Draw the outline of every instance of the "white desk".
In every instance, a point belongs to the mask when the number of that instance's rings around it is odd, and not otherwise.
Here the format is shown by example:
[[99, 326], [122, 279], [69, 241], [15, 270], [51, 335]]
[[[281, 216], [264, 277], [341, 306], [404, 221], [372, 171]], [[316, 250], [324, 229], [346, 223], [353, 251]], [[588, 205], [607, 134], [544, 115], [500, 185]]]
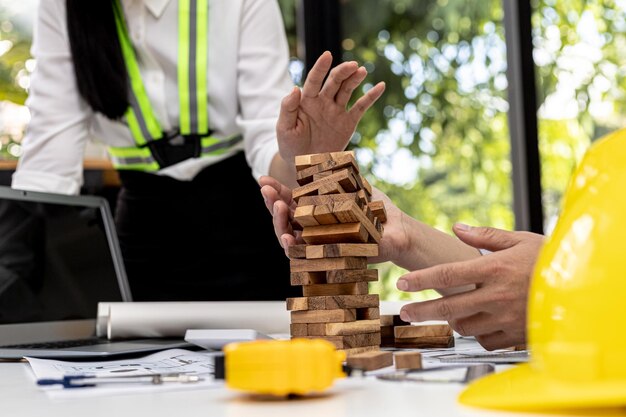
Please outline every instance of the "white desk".
[[[372, 377], [362, 378], [349, 378], [340, 380], [323, 395], [305, 399], [265, 401], [254, 400], [243, 394], [222, 388], [161, 393], [121, 395], [111, 397], [81, 398], [66, 400], [52, 400], [35, 385], [34, 376], [28, 363], [0, 363], [0, 417], [100, 417], [138, 416], [231, 417], [327, 417], [336, 416], [381, 417], [404, 416], [451, 417], [529, 416], [529, 414], [503, 413], [467, 408], [457, 403], [456, 398], [465, 386], [460, 384], [395, 382], [378, 380]], [[458, 345], [472, 342], [460, 339]]]

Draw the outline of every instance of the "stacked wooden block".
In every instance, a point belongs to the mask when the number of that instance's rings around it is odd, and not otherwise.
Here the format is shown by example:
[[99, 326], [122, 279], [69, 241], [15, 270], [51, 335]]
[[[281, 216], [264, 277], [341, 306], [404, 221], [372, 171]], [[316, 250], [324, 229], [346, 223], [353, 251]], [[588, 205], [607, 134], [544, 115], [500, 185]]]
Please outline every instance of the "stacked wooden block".
[[402, 320], [399, 315], [383, 315], [380, 317], [381, 327], [381, 346], [385, 347], [404, 348], [449, 348], [455, 345], [452, 328], [447, 323], [441, 324], [425, 324], [413, 325]]
[[293, 218], [303, 227], [302, 237], [306, 244], [291, 246], [288, 253], [291, 260], [291, 285], [302, 286], [303, 297], [287, 299], [287, 307], [291, 312], [291, 337], [325, 338], [349, 355], [380, 349], [379, 296], [374, 294], [368, 294], [368, 282], [378, 280], [378, 271], [367, 268], [369, 257], [378, 255], [378, 245], [383, 233], [382, 223], [387, 219], [382, 201], [371, 201], [372, 188], [360, 173], [353, 152], [339, 152], [296, 156], [297, 179], [300, 186], [291, 191], [297, 206]]

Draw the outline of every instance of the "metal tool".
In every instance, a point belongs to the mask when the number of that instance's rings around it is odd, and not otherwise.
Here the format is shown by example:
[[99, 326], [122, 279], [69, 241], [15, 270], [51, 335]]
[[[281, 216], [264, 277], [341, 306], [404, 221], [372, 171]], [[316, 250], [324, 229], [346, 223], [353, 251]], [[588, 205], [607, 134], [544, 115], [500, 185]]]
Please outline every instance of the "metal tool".
[[61, 385], [65, 388], [78, 388], [93, 387], [106, 384], [117, 384], [140, 383], [157, 385], [165, 383], [177, 382], [182, 383], [195, 383], [204, 380], [196, 374], [175, 373], [171, 374], [151, 374], [120, 376], [102, 376], [80, 375], [71, 375], [58, 379], [41, 379], [37, 380], [37, 384], [41, 386]]
[[[495, 372], [495, 365], [491, 364], [479, 364], [477, 365], [443, 366], [421, 369], [401, 371], [385, 374], [377, 375], [378, 379], [390, 381], [428, 382], [439, 383], [468, 383], [483, 376]], [[466, 368], [466, 372], [464, 378], [451, 378], [432, 376], [434, 377], [425, 377], [424, 374], [433, 372], [450, 370], [461, 368]]]

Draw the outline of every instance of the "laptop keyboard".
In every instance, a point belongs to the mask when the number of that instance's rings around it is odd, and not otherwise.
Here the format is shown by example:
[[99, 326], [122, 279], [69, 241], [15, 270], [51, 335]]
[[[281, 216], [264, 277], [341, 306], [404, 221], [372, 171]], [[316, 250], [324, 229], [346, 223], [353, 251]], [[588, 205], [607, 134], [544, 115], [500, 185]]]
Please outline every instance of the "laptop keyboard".
[[87, 339], [82, 339], [63, 341], [42, 342], [0, 346], [0, 348], [11, 349], [54, 349], [67, 348], [87, 346], [102, 344], [103, 340], [99, 338], [89, 338]]

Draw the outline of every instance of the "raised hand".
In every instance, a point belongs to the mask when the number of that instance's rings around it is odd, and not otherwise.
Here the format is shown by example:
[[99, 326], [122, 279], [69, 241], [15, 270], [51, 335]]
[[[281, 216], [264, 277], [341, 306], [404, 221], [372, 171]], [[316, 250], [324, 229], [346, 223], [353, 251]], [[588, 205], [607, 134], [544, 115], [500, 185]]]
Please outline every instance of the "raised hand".
[[280, 155], [289, 164], [293, 164], [296, 155], [308, 154], [344, 150], [364, 113], [384, 92], [385, 84], [380, 82], [361, 97], [348, 110], [347, 105], [354, 91], [363, 82], [368, 72], [353, 61], [343, 63], [333, 68], [324, 83], [324, 79], [330, 70], [333, 56], [327, 51], [320, 56], [305, 81], [302, 91], [296, 87], [283, 99], [276, 129]]
[[476, 336], [477, 341], [489, 350], [523, 344], [526, 338], [526, 310], [529, 285], [539, 251], [543, 243], [543, 236], [526, 232], [511, 232], [485, 227], [472, 227], [456, 224], [453, 231], [465, 243], [474, 247], [490, 250], [492, 253], [468, 261], [448, 263], [411, 272], [400, 278], [397, 283], [398, 289], [405, 291], [420, 291], [426, 289], [444, 289], [468, 285], [475, 285], [475, 289], [461, 293], [445, 296], [439, 299], [408, 304], [401, 309], [401, 317], [407, 321], [445, 320], [459, 333], [466, 336]]

